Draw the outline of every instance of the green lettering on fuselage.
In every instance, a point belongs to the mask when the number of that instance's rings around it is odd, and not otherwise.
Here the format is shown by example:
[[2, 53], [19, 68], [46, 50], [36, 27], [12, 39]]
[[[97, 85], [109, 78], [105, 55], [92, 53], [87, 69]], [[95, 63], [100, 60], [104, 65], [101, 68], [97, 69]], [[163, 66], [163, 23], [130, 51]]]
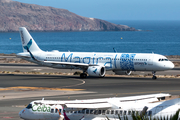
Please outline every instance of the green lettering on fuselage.
[[41, 110], [41, 106], [38, 106], [37, 111], [40, 112]]
[[33, 105], [32, 107], [32, 111], [36, 111], [37, 110], [33, 108], [37, 105]]
[[51, 110], [51, 108], [46, 106], [46, 105], [39, 106], [35, 104], [32, 106], [32, 111], [37, 112], [35, 111], [40, 112], [50, 112]]

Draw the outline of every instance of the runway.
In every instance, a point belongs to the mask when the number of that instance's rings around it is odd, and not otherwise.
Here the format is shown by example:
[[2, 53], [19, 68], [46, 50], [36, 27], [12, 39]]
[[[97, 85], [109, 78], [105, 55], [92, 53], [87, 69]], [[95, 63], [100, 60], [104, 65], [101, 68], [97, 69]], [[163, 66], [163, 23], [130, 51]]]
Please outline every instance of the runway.
[[[100, 78], [88, 77], [85, 79], [80, 79], [79, 76], [69, 75], [68, 76], [64, 75], [35, 75], [13, 74], [0, 74], [0, 120], [6, 120], [10, 119], [15, 120], [20, 120], [18, 114], [20, 110], [21, 110], [33, 100], [39, 100], [43, 98], [50, 100], [64, 100], [87, 99], [102, 98], [113, 97], [117, 97], [138, 95], [156, 93], [160, 93], [160, 92], [173, 94], [174, 95], [179, 95], [180, 91], [180, 79], [176, 78], [159, 78], [156, 80], [152, 80], [151, 77], [133, 77], [111, 76], [107, 76], [104, 78]], [[74, 72], [77, 70], [62, 70], [45, 67], [29, 64], [30, 65], [20, 64], [0, 64], [0, 71], [6, 70], [9, 71], [13, 71], [17, 70], [22, 71], [39, 71], [44, 72], [48, 71], [55, 72], [59, 71], [62, 72]], [[175, 69], [168, 71], [163, 72], [158, 74], [177, 75], [180, 73], [179, 68], [175, 68]], [[145, 72], [134, 72], [137, 74], [148, 74]], [[108, 73], [111, 74], [111, 72]]]

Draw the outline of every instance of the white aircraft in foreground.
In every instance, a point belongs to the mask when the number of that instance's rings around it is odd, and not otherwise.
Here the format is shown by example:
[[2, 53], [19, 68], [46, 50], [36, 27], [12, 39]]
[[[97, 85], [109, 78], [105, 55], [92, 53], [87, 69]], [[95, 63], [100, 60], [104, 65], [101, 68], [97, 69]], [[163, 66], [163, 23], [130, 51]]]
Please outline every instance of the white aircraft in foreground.
[[98, 99], [80, 100], [62, 101], [42, 100], [33, 101], [25, 108], [19, 112], [20, 119], [21, 118], [27, 120], [61, 120], [65, 117], [65, 120], [107, 120], [107, 116], [110, 120], [118, 120], [120, 116], [121, 120], [124, 120], [124, 117], [129, 119], [127, 120], [132, 120], [132, 113], [136, 113], [137, 112], [140, 114], [144, 114], [146, 117], [151, 118], [161, 118], [170, 119], [171, 116], [175, 114], [178, 109], [180, 109], [180, 98], [173, 99], [169, 100], [165, 100], [165, 96], [166, 97], [170, 96], [170, 94], [165, 94], [162, 93], [158, 94], [154, 94], [137, 96], [125, 97], [110, 98]]
[[106, 71], [112, 70], [115, 74], [122, 75], [130, 75], [132, 70], [133, 71], [152, 71], [153, 75], [152, 79], [154, 79], [158, 78], [155, 76], [156, 71], [160, 71], [169, 70], [173, 68], [174, 68], [174, 64], [165, 57], [165, 56], [157, 54], [139, 53], [112, 53], [90, 52], [60, 52], [56, 50], [51, 52], [46, 52], [41, 50], [31, 36], [25, 27], [20, 27], [19, 29], [21, 37], [23, 51], [22, 53], [18, 53], [17, 56], [24, 59], [35, 63], [41, 65], [55, 68], [64, 69], [79, 69], [83, 71], [83, 73], [79, 75], [82, 78], [86, 78], [88, 73], [89, 76], [105, 77]]

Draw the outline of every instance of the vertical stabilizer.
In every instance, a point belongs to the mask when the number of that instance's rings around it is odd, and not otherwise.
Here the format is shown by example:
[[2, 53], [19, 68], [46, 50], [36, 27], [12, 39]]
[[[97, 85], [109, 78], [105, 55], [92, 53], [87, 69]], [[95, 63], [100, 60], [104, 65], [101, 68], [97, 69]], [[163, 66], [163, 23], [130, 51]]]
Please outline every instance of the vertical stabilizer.
[[20, 27], [19, 30], [21, 38], [23, 50], [23, 52], [30, 52], [28, 51], [32, 52], [35, 52], [42, 51], [38, 46], [34, 40], [25, 27]]

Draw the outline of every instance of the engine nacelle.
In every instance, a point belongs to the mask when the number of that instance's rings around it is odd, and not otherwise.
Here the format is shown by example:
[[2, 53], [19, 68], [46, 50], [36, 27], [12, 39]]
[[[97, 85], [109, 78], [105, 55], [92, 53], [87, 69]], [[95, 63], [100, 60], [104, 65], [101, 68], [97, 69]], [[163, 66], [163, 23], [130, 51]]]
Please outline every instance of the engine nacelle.
[[132, 71], [112, 71], [117, 75], [130, 75]]
[[105, 67], [99, 66], [89, 66], [87, 70], [87, 72], [89, 75], [90, 76], [95, 76], [104, 77], [106, 72], [106, 71]]

